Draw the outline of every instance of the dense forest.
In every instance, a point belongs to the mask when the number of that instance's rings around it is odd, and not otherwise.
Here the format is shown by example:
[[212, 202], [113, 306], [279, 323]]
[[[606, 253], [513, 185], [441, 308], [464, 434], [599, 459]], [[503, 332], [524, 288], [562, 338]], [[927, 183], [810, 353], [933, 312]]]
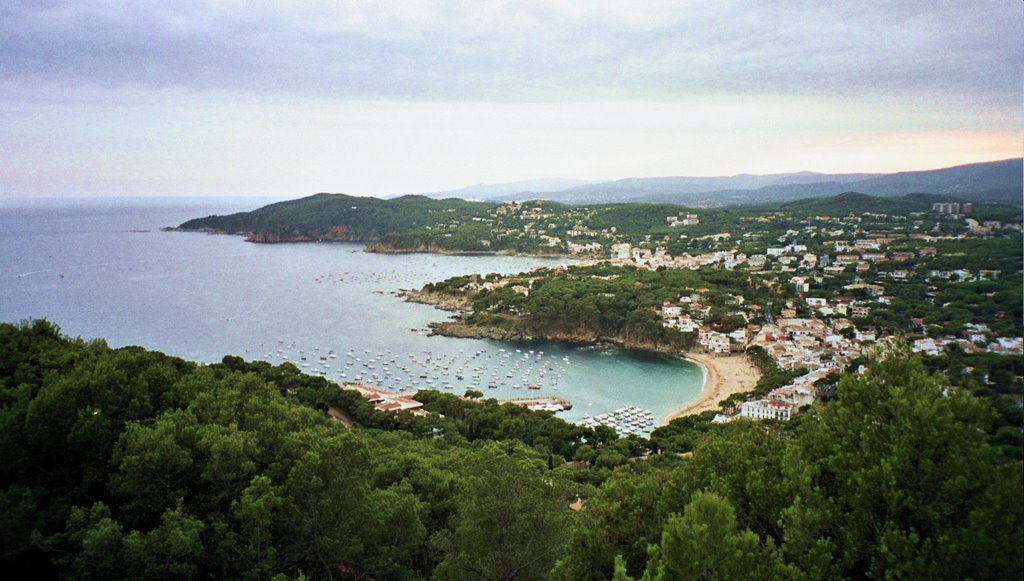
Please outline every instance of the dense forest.
[[[758, 279], [745, 272], [705, 270], [643, 270], [604, 263], [563, 269], [540, 269], [511, 277], [511, 282], [529, 286], [529, 294], [515, 292], [512, 284], [469, 293], [463, 288], [470, 278], [461, 276], [425, 285], [423, 291], [470, 297], [472, 310], [465, 320], [470, 325], [511, 328], [533, 336], [574, 337], [578, 340], [591, 341], [596, 339], [617, 341], [633, 347], [676, 351], [692, 349], [697, 333], [682, 333], [664, 326], [654, 310], [666, 301], [673, 301], [685, 290], [704, 289], [704, 301], [711, 309], [707, 321], [728, 332], [746, 324], [746, 320], [734, 314], [739, 296], [760, 303], [784, 296], [760, 284]], [[484, 281], [498, 281], [498, 275], [489, 275]]]
[[[19, 325], [0, 324], [0, 561], [8, 578], [76, 578], [595, 579], [815, 579], [856, 578], [1015, 579], [1024, 575], [1024, 488], [1021, 457], [992, 445], [994, 411], [985, 401], [953, 386], [906, 352], [882, 353], [864, 374], [843, 377], [829, 401], [789, 424], [737, 421], [720, 427], [687, 419], [674, 426], [680, 435], [691, 428], [692, 454], [661, 453], [655, 439], [617, 438], [611, 429], [580, 429], [545, 413], [435, 392], [420, 393], [431, 416], [386, 415], [322, 378], [303, 375], [294, 366], [249, 362], [230, 356], [216, 365], [200, 365], [137, 347], [112, 349], [103, 342], [66, 338], [51, 322], [35, 321]], [[327, 402], [343, 408], [358, 420], [351, 430], [327, 418], [322, 409]]]
[[406, 232], [447, 223], [454, 214], [463, 219], [485, 216], [496, 205], [455, 199], [436, 200], [420, 196], [405, 196], [391, 200], [322, 193], [310, 197], [271, 204], [251, 212], [241, 212], [225, 216], [216, 215], [190, 220], [178, 226], [183, 230], [207, 230], [249, 235], [251, 240], [261, 242], [334, 240], [341, 241], [369, 241], [391, 234]]

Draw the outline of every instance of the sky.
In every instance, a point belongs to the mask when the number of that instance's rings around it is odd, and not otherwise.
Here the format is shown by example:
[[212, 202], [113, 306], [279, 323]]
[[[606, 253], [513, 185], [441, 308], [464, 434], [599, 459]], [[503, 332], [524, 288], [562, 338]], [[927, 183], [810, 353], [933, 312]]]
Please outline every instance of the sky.
[[799, 171], [880, 172], [926, 169], [1022, 156], [1024, 3], [1012, 0], [706, 2], [682, 0], [556, 0], [506, 1], [349, 0], [263, 1], [6, 0], [0, 4], [0, 197], [225, 195], [300, 196], [322, 191], [378, 195], [447, 190], [469, 185], [555, 177], [594, 180], [663, 176], [708, 176]]

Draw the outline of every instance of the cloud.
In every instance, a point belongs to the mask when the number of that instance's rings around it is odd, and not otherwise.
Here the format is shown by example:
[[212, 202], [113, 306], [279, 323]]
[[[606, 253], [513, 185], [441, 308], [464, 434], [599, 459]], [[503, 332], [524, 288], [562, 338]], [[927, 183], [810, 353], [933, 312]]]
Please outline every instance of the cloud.
[[47, 104], [27, 104], [16, 110], [0, 109], [0, 124], [6, 129], [0, 147], [6, 170], [0, 176], [0, 195], [302, 195], [324, 190], [373, 195], [445, 190], [473, 183], [560, 176], [601, 180], [635, 176], [682, 175], [720, 175], [810, 170], [837, 172], [923, 169], [1010, 157], [1019, 151], [1019, 132], [994, 129], [965, 131], [945, 130], [942, 116], [840, 104], [813, 98], [761, 100], [693, 99], [678, 103], [617, 102], [595, 103], [340, 102], [323, 98], [270, 104], [266, 99], [167, 92], [150, 104], [112, 107], [98, 103], [73, 104], [54, 109]]
[[1016, 3], [1003, 1], [903, 3], [897, 2], [789, 2], [775, 3], [648, 1], [427, 2], [423, 0], [275, 2], [128, 2], [81, 0], [70, 2], [10, 2], [0, 9], [0, 79], [23, 88], [49, 84], [224, 91], [267, 95], [296, 94], [352, 99], [532, 100], [673, 99], [681, 95], [735, 93], [859, 95], [923, 95], [1019, 106], [1021, 13]]
[[1024, 62], [1019, 41], [1024, 22], [1018, 3], [1003, 0], [845, 3], [789, 0], [769, 3], [667, 0], [528, 0], [524, 1], [326, 0], [293, 1], [7, 0], [0, 4], [0, 149], [0, 194], [294, 194], [325, 190], [370, 193], [440, 190], [476, 182], [494, 182], [552, 176], [607, 180], [634, 175], [698, 175], [790, 171], [889, 171], [925, 168], [1020, 155], [1020, 75]]

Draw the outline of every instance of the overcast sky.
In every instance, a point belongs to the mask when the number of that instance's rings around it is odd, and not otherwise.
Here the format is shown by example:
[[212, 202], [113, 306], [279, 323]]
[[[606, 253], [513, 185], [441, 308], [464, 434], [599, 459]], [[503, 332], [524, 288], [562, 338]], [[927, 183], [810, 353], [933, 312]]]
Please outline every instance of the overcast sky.
[[639, 176], [701, 176], [798, 171], [879, 172], [930, 168], [1021, 156], [1024, 4], [1017, 0], [786, 2], [560, 0], [435, 2], [419, 0], [260, 2], [4, 0], [0, 5], [0, 196], [168, 195], [304, 195], [321, 191], [368, 195], [444, 190], [472, 184], [555, 177], [597, 180]]

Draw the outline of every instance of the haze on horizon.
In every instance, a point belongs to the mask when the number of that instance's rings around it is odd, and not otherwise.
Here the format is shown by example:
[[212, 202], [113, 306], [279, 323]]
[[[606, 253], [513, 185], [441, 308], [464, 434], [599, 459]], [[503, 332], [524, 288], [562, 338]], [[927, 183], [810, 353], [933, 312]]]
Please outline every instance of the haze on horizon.
[[1024, 145], [1022, 99], [1024, 8], [1019, 2], [782, 2], [769, 4], [656, 0], [636, 4], [622, 1], [434, 2], [424, 0], [272, 2], [39, 1], [11, 0], [0, 5], [0, 197], [46, 196], [301, 195], [322, 191], [377, 195], [447, 190], [474, 184], [557, 177], [598, 181], [629, 177], [793, 172], [895, 172], [1020, 157]]

